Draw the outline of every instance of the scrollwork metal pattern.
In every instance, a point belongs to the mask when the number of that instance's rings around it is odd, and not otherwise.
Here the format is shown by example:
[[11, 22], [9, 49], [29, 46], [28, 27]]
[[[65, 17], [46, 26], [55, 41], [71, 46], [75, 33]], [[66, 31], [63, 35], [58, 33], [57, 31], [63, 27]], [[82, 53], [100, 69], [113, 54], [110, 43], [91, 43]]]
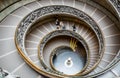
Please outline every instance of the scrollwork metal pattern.
[[48, 14], [61, 14], [59, 13], [66, 14], [70, 14], [79, 18], [82, 20], [83, 20], [88, 24], [91, 26], [91, 27], [95, 32], [98, 38], [100, 45], [99, 43], [100, 47], [99, 46], [100, 50], [101, 51], [104, 45], [103, 43], [104, 43], [101, 32], [99, 28], [95, 22], [95, 21], [91, 19], [88, 15], [81, 11], [71, 7], [65, 6], [46, 6], [48, 7], [44, 7], [34, 11], [27, 16], [20, 24], [18, 27], [16, 35], [17, 36], [17, 40], [19, 44], [20, 47], [21, 45], [21, 48], [25, 48], [23, 47], [24, 43], [23, 45], [24, 42], [23, 41], [26, 31], [30, 28], [31, 24], [37, 20], [41, 17]]
[[48, 6], [40, 8], [34, 11], [27, 16], [26, 17], [26, 18], [22, 20], [17, 29], [16, 28], [15, 40], [21, 51], [24, 52], [25, 55], [27, 56], [27, 55], [24, 44], [25, 44], [24, 42], [26, 34], [29, 29], [32, 25], [32, 24], [38, 20], [43, 16], [51, 14], [68, 14], [76, 17], [82, 20], [88, 24], [93, 30], [96, 34], [98, 38], [99, 42], [99, 52], [101, 55], [102, 58], [102, 53], [100, 52], [103, 52], [104, 43], [101, 31], [100, 30], [95, 21], [86, 14], [83, 12], [77, 9], [71, 7], [65, 6], [56, 5], [54, 6]]
[[115, 7], [119, 13], [120, 16], [120, 0], [109, 0]]
[[[89, 55], [89, 49], [87, 44], [85, 40], [80, 36], [79, 35], [79, 34], [73, 32], [68, 30], [57, 30], [55, 31], [54, 31], [45, 36], [42, 40], [39, 46], [39, 50], [40, 48], [39, 53], [39, 57], [42, 65], [46, 70], [46, 68], [51, 70], [53, 69], [48, 68], [44, 61], [43, 55], [43, 51], [44, 47], [49, 40], [57, 36], [68, 36], [72, 37], [76, 39], [80, 42], [81, 42], [85, 49], [87, 53], [87, 60], [89, 56], [88, 53]], [[99, 58], [99, 57], [98, 56], [98, 58]]]

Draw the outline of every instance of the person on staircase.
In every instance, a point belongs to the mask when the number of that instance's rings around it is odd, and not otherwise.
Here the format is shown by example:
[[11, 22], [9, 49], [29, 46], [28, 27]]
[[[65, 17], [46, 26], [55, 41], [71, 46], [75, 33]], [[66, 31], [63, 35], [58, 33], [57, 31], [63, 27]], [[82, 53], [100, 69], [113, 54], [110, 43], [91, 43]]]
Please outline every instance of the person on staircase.
[[74, 33], [76, 31], [76, 27], [75, 24], [72, 26], [73, 28]]
[[56, 28], [59, 29], [60, 29], [60, 21], [57, 19], [56, 18], [55, 25], [56, 23]]
[[61, 20], [60, 22], [60, 26], [62, 30], [65, 30], [66, 28], [63, 22]]

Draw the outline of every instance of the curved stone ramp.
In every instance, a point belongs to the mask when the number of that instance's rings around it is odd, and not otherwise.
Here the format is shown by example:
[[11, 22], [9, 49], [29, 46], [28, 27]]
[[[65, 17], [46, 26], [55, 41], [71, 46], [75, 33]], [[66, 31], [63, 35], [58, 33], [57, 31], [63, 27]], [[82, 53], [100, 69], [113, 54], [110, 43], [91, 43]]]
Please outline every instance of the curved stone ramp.
[[[43, 6], [43, 4], [44, 4], [48, 5], [44, 2], [40, 1], [41, 2], [34, 2], [30, 4], [29, 4], [29, 7], [25, 6], [22, 7], [18, 9], [14, 12], [7, 16], [0, 24], [0, 33], [4, 33], [5, 34], [0, 34], [0, 45], [4, 45], [2, 46], [0, 46], [1, 51], [0, 56], [0, 62], [3, 64], [0, 64], [0, 66], [9, 71], [12, 72], [12, 70], [16, 70], [15, 74], [22, 75], [23, 77], [21, 78], [25, 78], [29, 76], [28, 75], [26, 75], [30, 73], [27, 71], [26, 71], [28, 73], [23, 73], [22, 72], [26, 70], [23, 70], [25, 69], [27, 70], [27, 67], [28, 67], [28, 70], [31, 71], [33, 76], [38, 76], [38, 74], [32, 70], [26, 65], [18, 54], [16, 48], [14, 44], [14, 35], [15, 29], [16, 27], [23, 18], [24, 17], [33, 10], [31, 9], [34, 9], [39, 8]], [[90, 7], [86, 7], [90, 5], [79, 2], [73, 2], [74, 0], [72, 2], [67, 0], [62, 0], [61, 4], [62, 3], [63, 5], [74, 6], [72, 7], [79, 6], [78, 10], [79, 9], [82, 10], [89, 14], [92, 18], [94, 18], [97, 23], [97, 20], [101, 19], [98, 23], [103, 33], [104, 37], [106, 41], [105, 54], [104, 57], [108, 57], [109, 56], [105, 56], [105, 55], [109, 55], [110, 58], [111, 56], [113, 60], [115, 56], [116, 55], [119, 49], [119, 45], [120, 45], [118, 40], [120, 40], [119, 37], [120, 39], [119, 33], [119, 29], [116, 28], [116, 26], [108, 17], [101, 14], [100, 14], [98, 9], [93, 7]], [[101, 68], [100, 69], [101, 71], [102, 69], [101, 67], [107, 66], [110, 62], [110, 60], [109, 59], [105, 60], [104, 59], [106, 58], [103, 58], [101, 62], [97, 68]], [[50, 0], [49, 6], [50, 5], [54, 4], [54, 2], [58, 3], [56, 2], [58, 1], [54, 1]], [[17, 62], [12, 63], [12, 64], [7, 63], [7, 61], [11, 61], [10, 60], [13, 62], [13, 60], [16, 60]], [[107, 39], [107, 38], [112, 37], [114, 37], [115, 35], [115, 38], [108, 40]], [[12, 53], [14, 55], [15, 53], [16, 59], [15, 58], [13, 59]], [[22, 68], [20, 67], [26, 67], [22, 70]], [[36, 8], [32, 7], [33, 5], [33, 3], [35, 7]], [[19, 62], [17, 61], [22, 62], [19, 64], [17, 63]], [[30, 5], [31, 5], [32, 8], [30, 8]], [[88, 10], [87, 8], [88, 8], [90, 9]], [[20, 71], [21, 73], [22, 74], [19, 73]], [[119, 72], [116, 73], [119, 74]], [[30, 78], [32, 78], [33, 77], [29, 77]], [[22, 66], [18, 66], [19, 65], [20, 65]], [[19, 67], [21, 68], [16, 68]], [[99, 19], [98, 17], [99, 15]], [[12, 17], [12, 21], [11, 19]], [[112, 57], [113, 55], [114, 57]], [[97, 70], [99, 69], [97, 69], [95, 69]], [[17, 52], [14, 52], [15, 51]], [[95, 74], [95, 71], [94, 72]], [[33, 75], [34, 74], [36, 75]]]

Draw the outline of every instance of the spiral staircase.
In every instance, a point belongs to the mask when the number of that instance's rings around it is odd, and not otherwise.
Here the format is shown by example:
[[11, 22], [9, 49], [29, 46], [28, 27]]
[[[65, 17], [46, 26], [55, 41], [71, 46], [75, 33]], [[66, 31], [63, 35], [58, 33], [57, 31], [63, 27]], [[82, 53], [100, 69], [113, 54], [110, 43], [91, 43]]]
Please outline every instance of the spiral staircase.
[[[1, 0], [1, 4], [3, 3], [3, 8], [1, 6], [0, 21], [1, 19], [0, 26], [0, 67], [7, 71], [13, 75], [17, 75], [21, 78], [48, 78], [46, 77], [55, 78], [119, 78], [120, 76], [120, 33], [120, 0], [25, 0], [27, 1], [21, 0], [11, 0], [7, 2]], [[66, 59], [65, 66], [61, 63], [62, 60], [64, 60], [64, 56], [60, 57], [60, 60], [56, 61], [57, 57], [61, 55], [63, 50], [61, 49], [68, 49], [81, 57], [78, 58], [82, 61], [74, 60], [76, 61], [70, 59], [75, 59], [73, 55], [66, 54], [65, 57], [70, 57]], [[77, 73], [71, 71], [69, 66], [73, 66], [73, 68], [78, 69], [80, 68]], [[69, 69], [65, 70], [64, 66], [68, 67]], [[65, 74], [69, 72], [73, 74]], [[6, 3], [10, 5], [4, 5]], [[61, 71], [58, 69], [62, 69]]]

